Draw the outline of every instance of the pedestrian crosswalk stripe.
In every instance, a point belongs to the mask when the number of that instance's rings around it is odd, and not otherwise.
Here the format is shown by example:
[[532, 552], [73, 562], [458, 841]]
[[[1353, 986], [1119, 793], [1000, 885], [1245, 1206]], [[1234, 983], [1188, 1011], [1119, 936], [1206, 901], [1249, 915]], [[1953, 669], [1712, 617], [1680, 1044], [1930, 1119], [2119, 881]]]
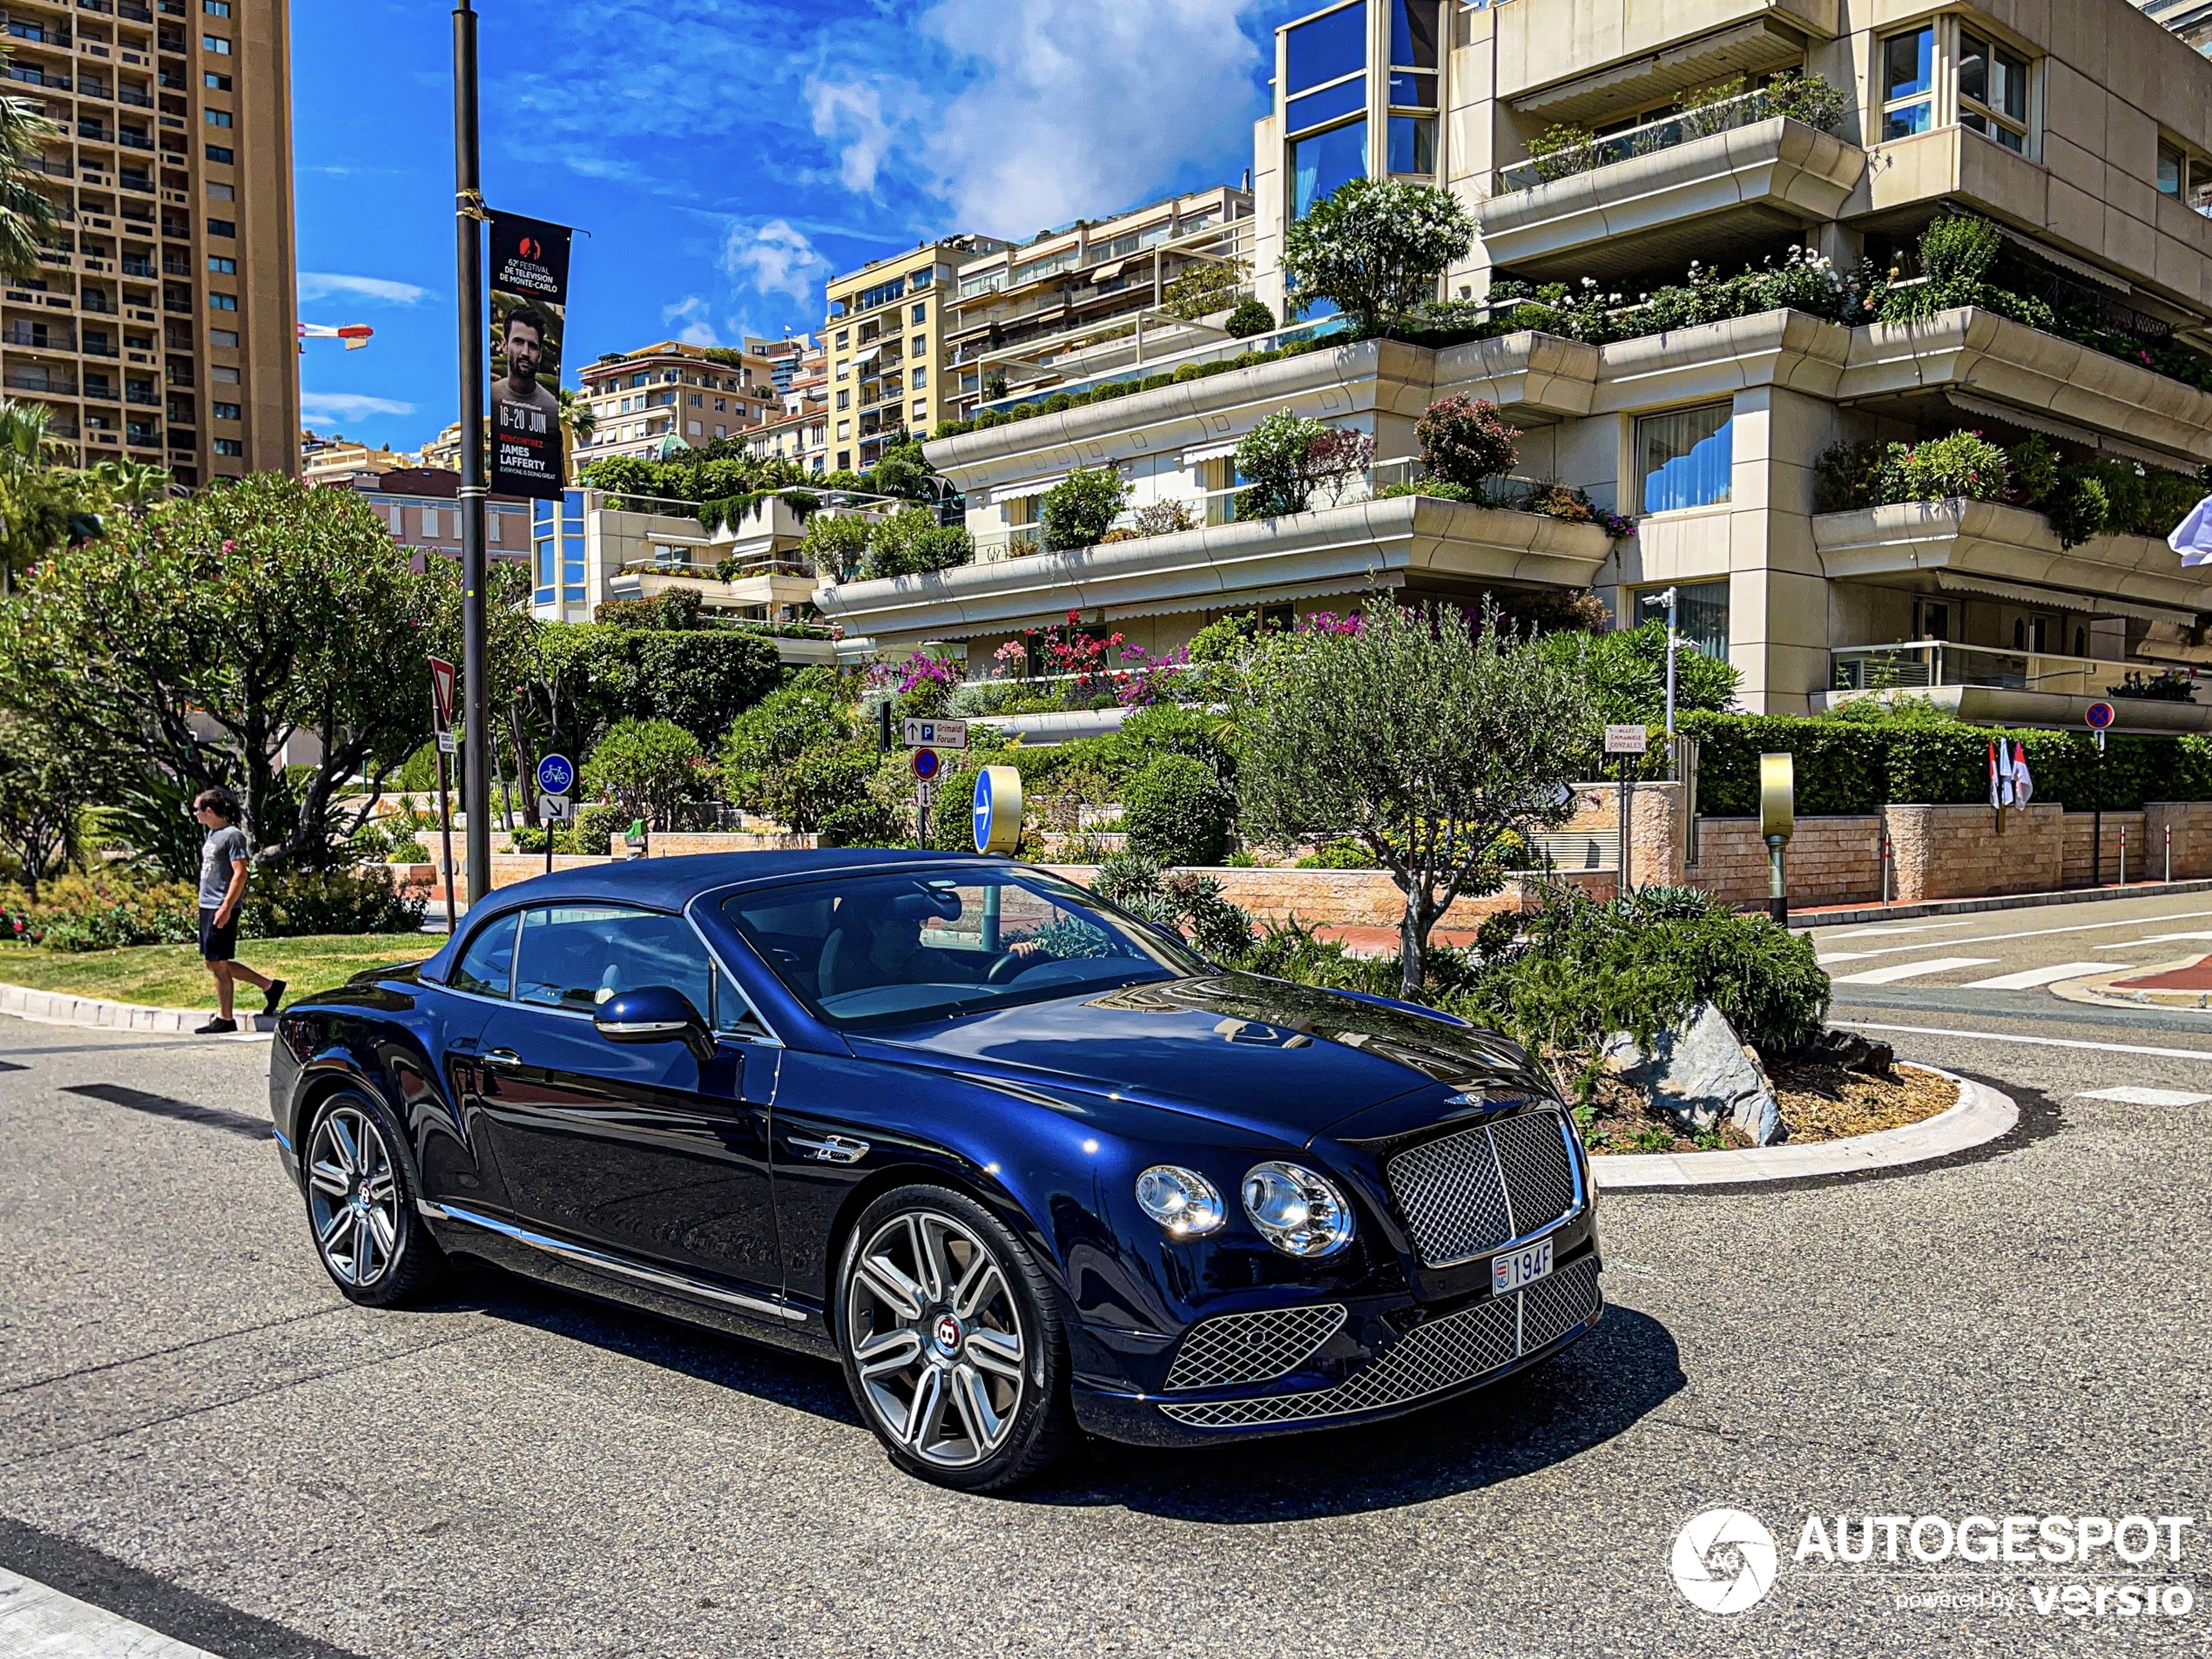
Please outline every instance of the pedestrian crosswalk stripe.
[[2091, 974], [2127, 973], [2133, 970], [2127, 964], [2092, 961], [2067, 961], [1971, 981], [1964, 988], [2008, 990], [2033, 988]]
[[1923, 961], [1901, 963], [1837, 977], [1832, 982], [1838, 984], [1886, 984], [1903, 980], [1992, 964], [1998, 959], [1979, 958], [1939, 958]]
[[2146, 1106], [2185, 1107], [2212, 1101], [2212, 1095], [2136, 1086], [2121, 1086], [2105, 1089], [2082, 1092], [2074, 1097]]

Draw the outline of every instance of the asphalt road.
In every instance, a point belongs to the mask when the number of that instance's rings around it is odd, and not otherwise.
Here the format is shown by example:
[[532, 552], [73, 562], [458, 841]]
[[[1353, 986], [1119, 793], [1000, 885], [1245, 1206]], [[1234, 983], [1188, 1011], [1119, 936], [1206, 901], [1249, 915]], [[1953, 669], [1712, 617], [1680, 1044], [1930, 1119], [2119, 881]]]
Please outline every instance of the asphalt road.
[[[2000, 934], [2122, 920], [2091, 905], [1971, 917], [1918, 958], [1919, 934], [1821, 939], [1823, 953], [1910, 947], [1865, 962], [1989, 956], [1989, 968], [1838, 989], [1838, 1017], [1888, 1027], [1902, 1054], [1982, 1076], [2020, 1101], [2022, 1126], [1993, 1147], [1911, 1171], [1782, 1188], [1608, 1197], [1602, 1218], [1611, 1311], [1597, 1335], [1548, 1368], [1465, 1402], [1391, 1425], [1195, 1455], [1101, 1447], [1051, 1482], [1001, 1499], [953, 1496], [894, 1473], [859, 1422], [833, 1370], [481, 1273], [422, 1312], [356, 1311], [322, 1277], [260, 1119], [266, 1053], [262, 1043], [126, 1037], [1, 1022], [0, 1142], [0, 1564], [233, 1659], [259, 1656], [1125, 1654], [2022, 1654], [2205, 1651], [2212, 1596], [2203, 1284], [2212, 1251], [2212, 1015], [2082, 1008], [2040, 991], [1966, 990], [1964, 981], [2079, 958], [2155, 932], [2212, 929], [2212, 899], [2168, 900], [2107, 931], [1999, 940]], [[1836, 1565], [1791, 1559], [1810, 1515], [2195, 1515], [2179, 1566]], [[1691, 1607], [1668, 1571], [1677, 1529], [1716, 1505], [1750, 1510], [1781, 1537], [1780, 1575], [1764, 1601], [1729, 1618]], [[2159, 1618], [2037, 1613], [2036, 1588], [2126, 1583], [2184, 1586], [2193, 1611]], [[1928, 1592], [2009, 1599], [2009, 1607], [1900, 1607]]]

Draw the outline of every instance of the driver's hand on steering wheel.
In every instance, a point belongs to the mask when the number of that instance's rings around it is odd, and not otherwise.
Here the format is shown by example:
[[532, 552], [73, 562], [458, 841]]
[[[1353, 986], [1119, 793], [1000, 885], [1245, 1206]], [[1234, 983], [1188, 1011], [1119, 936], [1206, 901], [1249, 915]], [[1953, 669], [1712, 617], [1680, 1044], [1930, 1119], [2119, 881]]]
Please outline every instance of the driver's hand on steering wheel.
[[1006, 954], [1016, 956], [1027, 956], [1043, 948], [1042, 942], [1033, 939], [1027, 939], [1012, 943], [1007, 947]]

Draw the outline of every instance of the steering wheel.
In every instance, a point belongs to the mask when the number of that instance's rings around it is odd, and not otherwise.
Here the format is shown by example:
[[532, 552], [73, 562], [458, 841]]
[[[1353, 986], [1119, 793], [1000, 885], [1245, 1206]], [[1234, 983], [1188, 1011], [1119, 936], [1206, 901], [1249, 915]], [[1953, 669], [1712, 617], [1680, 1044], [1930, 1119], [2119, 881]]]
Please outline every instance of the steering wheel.
[[986, 972], [985, 983], [998, 985], [1008, 983], [1028, 968], [1051, 959], [1042, 953], [1024, 952], [1008, 950], [999, 956]]

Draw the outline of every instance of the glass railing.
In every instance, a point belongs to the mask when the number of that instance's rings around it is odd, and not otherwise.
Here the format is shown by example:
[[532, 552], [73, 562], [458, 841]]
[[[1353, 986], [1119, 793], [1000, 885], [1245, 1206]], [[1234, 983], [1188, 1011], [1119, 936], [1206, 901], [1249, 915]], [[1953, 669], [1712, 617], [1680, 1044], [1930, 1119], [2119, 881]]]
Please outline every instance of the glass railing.
[[1787, 91], [1764, 89], [1568, 145], [1498, 170], [1497, 194], [1520, 191], [1779, 116], [1789, 116], [1824, 128], [1832, 125], [1841, 111], [1825, 107], [1833, 93], [1815, 77], [1804, 83], [1791, 83]]
[[1264, 352], [1296, 341], [1321, 340], [1345, 331], [1350, 327], [1347, 318], [1332, 316], [1241, 339], [1232, 339], [1147, 358], [1141, 363], [1102, 372], [1089, 379], [1063, 381], [1029, 388], [977, 404], [976, 413], [1037, 401], [1055, 393], [1079, 394], [1110, 381], [1139, 381], [1157, 374], [1170, 374], [1184, 365], [1229, 361], [1247, 352]]
[[1914, 691], [1952, 685], [2054, 693], [2067, 696], [2211, 704], [2212, 671], [2152, 662], [2101, 659], [2028, 651], [2010, 651], [1946, 642], [1925, 641], [1831, 649], [1831, 691]]

